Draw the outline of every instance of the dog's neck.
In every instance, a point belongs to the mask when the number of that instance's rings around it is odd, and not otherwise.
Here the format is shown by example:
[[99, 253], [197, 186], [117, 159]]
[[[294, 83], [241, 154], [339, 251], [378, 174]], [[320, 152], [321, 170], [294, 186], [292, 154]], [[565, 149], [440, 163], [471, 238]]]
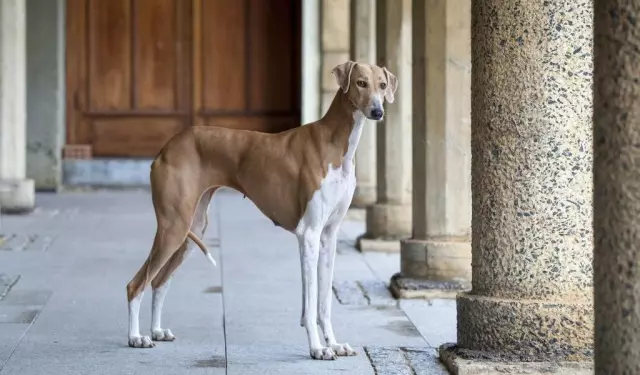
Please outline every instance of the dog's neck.
[[353, 162], [366, 118], [362, 112], [351, 102], [346, 94], [339, 88], [327, 112], [321, 121], [328, 129], [331, 134], [331, 141], [339, 147], [343, 147], [344, 151], [342, 163], [342, 167], [345, 172], [350, 172], [354, 164]]

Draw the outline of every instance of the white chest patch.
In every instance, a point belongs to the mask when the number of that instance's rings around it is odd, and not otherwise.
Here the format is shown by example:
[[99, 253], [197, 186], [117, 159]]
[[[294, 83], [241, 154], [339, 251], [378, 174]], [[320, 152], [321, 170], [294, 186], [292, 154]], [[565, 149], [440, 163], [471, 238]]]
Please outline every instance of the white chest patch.
[[319, 231], [323, 229], [328, 223], [341, 220], [349, 206], [356, 186], [356, 180], [353, 160], [361, 136], [365, 118], [363, 114], [359, 111], [354, 114], [354, 125], [351, 133], [349, 137], [349, 144], [341, 166], [336, 168], [330, 164], [328, 167], [328, 172], [322, 181], [319, 188], [313, 195], [306, 208], [305, 212], [296, 229], [296, 234], [301, 234], [308, 230]]

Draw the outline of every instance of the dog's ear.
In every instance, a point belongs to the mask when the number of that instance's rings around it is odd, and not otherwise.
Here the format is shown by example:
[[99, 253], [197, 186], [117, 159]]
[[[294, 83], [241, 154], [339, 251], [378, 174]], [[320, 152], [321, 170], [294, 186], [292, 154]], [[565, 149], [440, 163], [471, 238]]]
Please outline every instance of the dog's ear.
[[395, 93], [398, 87], [398, 81], [395, 75], [394, 75], [385, 68], [387, 67], [383, 67], [383, 70], [385, 74], [387, 81], [387, 86], [385, 92], [385, 98], [389, 103], [393, 103], [395, 99]]
[[348, 92], [350, 84], [350, 80], [351, 74], [353, 69], [357, 63], [353, 61], [349, 60], [350, 61], [338, 65], [333, 68], [331, 72], [335, 77], [337, 83], [344, 93]]

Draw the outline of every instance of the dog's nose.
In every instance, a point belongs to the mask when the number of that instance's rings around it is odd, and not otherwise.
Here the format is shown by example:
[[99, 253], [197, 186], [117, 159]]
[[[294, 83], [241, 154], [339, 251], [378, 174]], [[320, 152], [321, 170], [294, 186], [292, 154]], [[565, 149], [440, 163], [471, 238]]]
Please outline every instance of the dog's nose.
[[383, 113], [382, 109], [375, 108], [371, 110], [371, 117], [377, 120], [381, 119], [383, 115]]

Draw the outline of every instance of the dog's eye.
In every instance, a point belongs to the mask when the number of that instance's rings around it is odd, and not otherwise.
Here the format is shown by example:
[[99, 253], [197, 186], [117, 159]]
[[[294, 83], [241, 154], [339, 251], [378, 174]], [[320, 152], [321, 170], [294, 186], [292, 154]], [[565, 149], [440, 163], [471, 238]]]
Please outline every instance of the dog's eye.
[[383, 89], [385, 89], [387, 86], [387, 84], [383, 82], [380, 84], [380, 88]]
[[365, 88], [367, 87], [367, 83], [364, 81], [357, 81], [357, 85], [360, 87]]

